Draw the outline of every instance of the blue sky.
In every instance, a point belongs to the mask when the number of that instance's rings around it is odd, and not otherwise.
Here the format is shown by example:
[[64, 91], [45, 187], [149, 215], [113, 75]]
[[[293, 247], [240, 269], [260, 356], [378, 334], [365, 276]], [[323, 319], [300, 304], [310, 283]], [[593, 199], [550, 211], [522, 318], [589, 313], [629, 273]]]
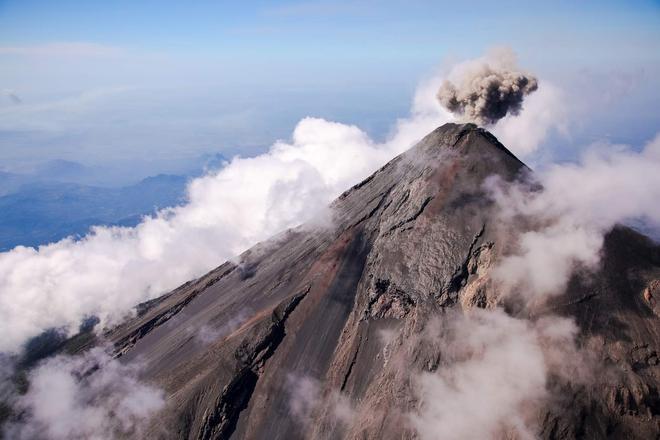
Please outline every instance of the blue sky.
[[449, 61], [476, 57], [492, 46], [511, 46], [519, 56], [520, 65], [561, 87], [573, 102], [576, 122], [568, 139], [552, 140], [568, 158], [577, 147], [600, 137], [637, 144], [651, 137], [660, 127], [660, 7], [659, 1], [533, 2], [324, 1], [318, 2], [18, 1], [0, 1], [0, 88], [5, 96], [0, 97], [0, 169], [12, 169], [50, 158], [63, 158], [90, 163], [131, 163], [147, 174], [183, 158], [210, 152], [252, 154], [264, 150], [274, 139], [288, 136], [297, 120], [309, 114], [358, 125], [376, 137], [384, 136], [395, 119], [406, 114], [416, 83]]

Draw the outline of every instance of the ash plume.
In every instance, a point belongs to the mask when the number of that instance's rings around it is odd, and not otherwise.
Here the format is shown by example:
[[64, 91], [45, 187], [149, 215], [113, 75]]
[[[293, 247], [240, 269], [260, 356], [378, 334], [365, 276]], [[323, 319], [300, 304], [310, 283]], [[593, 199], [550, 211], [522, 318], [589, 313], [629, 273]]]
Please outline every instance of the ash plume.
[[508, 114], [516, 115], [520, 112], [525, 97], [538, 89], [538, 82], [536, 77], [520, 70], [516, 66], [514, 54], [509, 50], [500, 50], [491, 53], [485, 57], [456, 66], [441, 86], [437, 94], [438, 101], [450, 111], [468, 121], [483, 125], [494, 124]]

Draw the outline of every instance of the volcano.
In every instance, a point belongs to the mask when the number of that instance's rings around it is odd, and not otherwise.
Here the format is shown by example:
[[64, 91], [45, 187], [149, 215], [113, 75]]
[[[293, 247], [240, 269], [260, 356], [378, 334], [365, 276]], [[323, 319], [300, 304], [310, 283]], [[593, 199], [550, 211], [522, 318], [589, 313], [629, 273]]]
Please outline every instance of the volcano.
[[[548, 398], [529, 417], [539, 438], [656, 438], [660, 435], [658, 346], [660, 306], [660, 246], [626, 226], [616, 227], [605, 236], [601, 265], [595, 272], [574, 275], [564, 293], [539, 305], [521, 307], [500, 297], [491, 270], [510, 246], [511, 229], [497, 220], [496, 209], [483, 184], [493, 174], [508, 183], [526, 177], [532, 172], [487, 131], [472, 124], [445, 124], [331, 203], [331, 221], [296, 227], [250, 249], [235, 259], [155, 300], [139, 305], [137, 316], [105, 334], [120, 362], [141, 364], [141, 378], [166, 391], [167, 403], [148, 428], [148, 438], [227, 439], [290, 439], [307, 438], [386, 439], [419, 438], [411, 419], [420, 404], [414, 378], [421, 374], [439, 374], [446, 362], [444, 347], [419, 337], [432, 323], [457, 313], [502, 308], [511, 316], [535, 321], [550, 313], [573, 319], [578, 328], [577, 345], [591, 351], [596, 363], [607, 367], [608, 374], [575, 384], [558, 377], [547, 377]], [[506, 426], [496, 438], [517, 438]]]

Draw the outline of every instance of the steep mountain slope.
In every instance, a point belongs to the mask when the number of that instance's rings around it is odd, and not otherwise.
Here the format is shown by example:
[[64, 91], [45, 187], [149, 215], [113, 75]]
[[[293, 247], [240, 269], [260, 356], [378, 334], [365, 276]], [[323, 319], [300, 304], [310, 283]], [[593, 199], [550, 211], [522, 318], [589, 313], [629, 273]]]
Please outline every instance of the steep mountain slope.
[[[141, 362], [145, 379], [165, 389], [168, 404], [150, 429], [150, 437], [204, 439], [218, 438], [273, 439], [312, 438], [415, 438], [408, 416], [418, 405], [410, 375], [438, 369], [444, 348], [418, 337], [435, 317], [442, 319], [453, 309], [491, 308], [500, 300], [488, 273], [507, 245], [509, 230], [495, 220], [494, 208], [483, 190], [483, 180], [494, 174], [511, 181], [528, 169], [489, 133], [472, 125], [448, 124], [435, 130], [414, 147], [338, 198], [332, 205], [331, 217], [287, 232], [247, 251], [235, 262], [227, 262], [208, 274], [140, 307], [139, 316], [107, 334], [122, 362]], [[509, 305], [510, 312], [526, 317], [552, 312], [575, 317], [583, 346], [597, 347], [596, 356], [618, 371], [601, 382], [573, 386], [558, 379], [552, 384], [566, 400], [548, 406], [537, 415], [543, 438], [652, 437], [659, 435], [658, 371], [658, 317], [660, 250], [653, 242], [626, 228], [616, 228], [606, 239], [603, 268], [597, 273], [572, 279], [567, 293], [538, 308], [519, 308]], [[324, 398], [309, 411], [296, 407], [301, 384]], [[352, 417], [341, 417], [341, 402], [351, 407]]]

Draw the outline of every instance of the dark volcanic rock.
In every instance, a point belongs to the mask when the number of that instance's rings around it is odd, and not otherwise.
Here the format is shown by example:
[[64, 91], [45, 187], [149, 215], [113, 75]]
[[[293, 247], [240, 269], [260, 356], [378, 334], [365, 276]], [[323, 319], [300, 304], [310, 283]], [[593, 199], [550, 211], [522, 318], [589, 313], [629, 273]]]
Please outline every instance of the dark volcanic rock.
[[[150, 438], [251, 439], [336, 438], [387, 439], [415, 438], [406, 416], [417, 404], [410, 382], [410, 372], [433, 371], [438, 365], [438, 349], [415, 338], [430, 318], [452, 308], [492, 307], [498, 298], [487, 274], [506, 243], [505, 226], [492, 221], [493, 206], [484, 192], [483, 179], [494, 174], [511, 181], [528, 169], [489, 133], [472, 125], [447, 124], [428, 135], [418, 144], [339, 197], [332, 205], [333, 227], [323, 228], [302, 227], [288, 231], [240, 255], [240, 264], [229, 263], [159, 299], [144, 305], [139, 316], [107, 335], [125, 362], [139, 359], [145, 366], [143, 377], [165, 389], [169, 405], [156, 419]], [[620, 373], [590, 388], [556, 384], [567, 401], [549, 407], [540, 416], [543, 438], [654, 438], [658, 436], [658, 302], [660, 298], [660, 251], [655, 244], [627, 228], [617, 228], [607, 237], [602, 270], [586, 279], [574, 278], [567, 294], [548, 305], [548, 311], [575, 317], [581, 329], [580, 341], [587, 347], [598, 346], [597, 354]], [[291, 405], [291, 387], [306, 380], [318, 385], [317, 394], [327, 401], [338, 395], [367, 410], [350, 422], [336, 416], [331, 405], [317, 405], [304, 413]], [[392, 335], [385, 345], [383, 335]]]

